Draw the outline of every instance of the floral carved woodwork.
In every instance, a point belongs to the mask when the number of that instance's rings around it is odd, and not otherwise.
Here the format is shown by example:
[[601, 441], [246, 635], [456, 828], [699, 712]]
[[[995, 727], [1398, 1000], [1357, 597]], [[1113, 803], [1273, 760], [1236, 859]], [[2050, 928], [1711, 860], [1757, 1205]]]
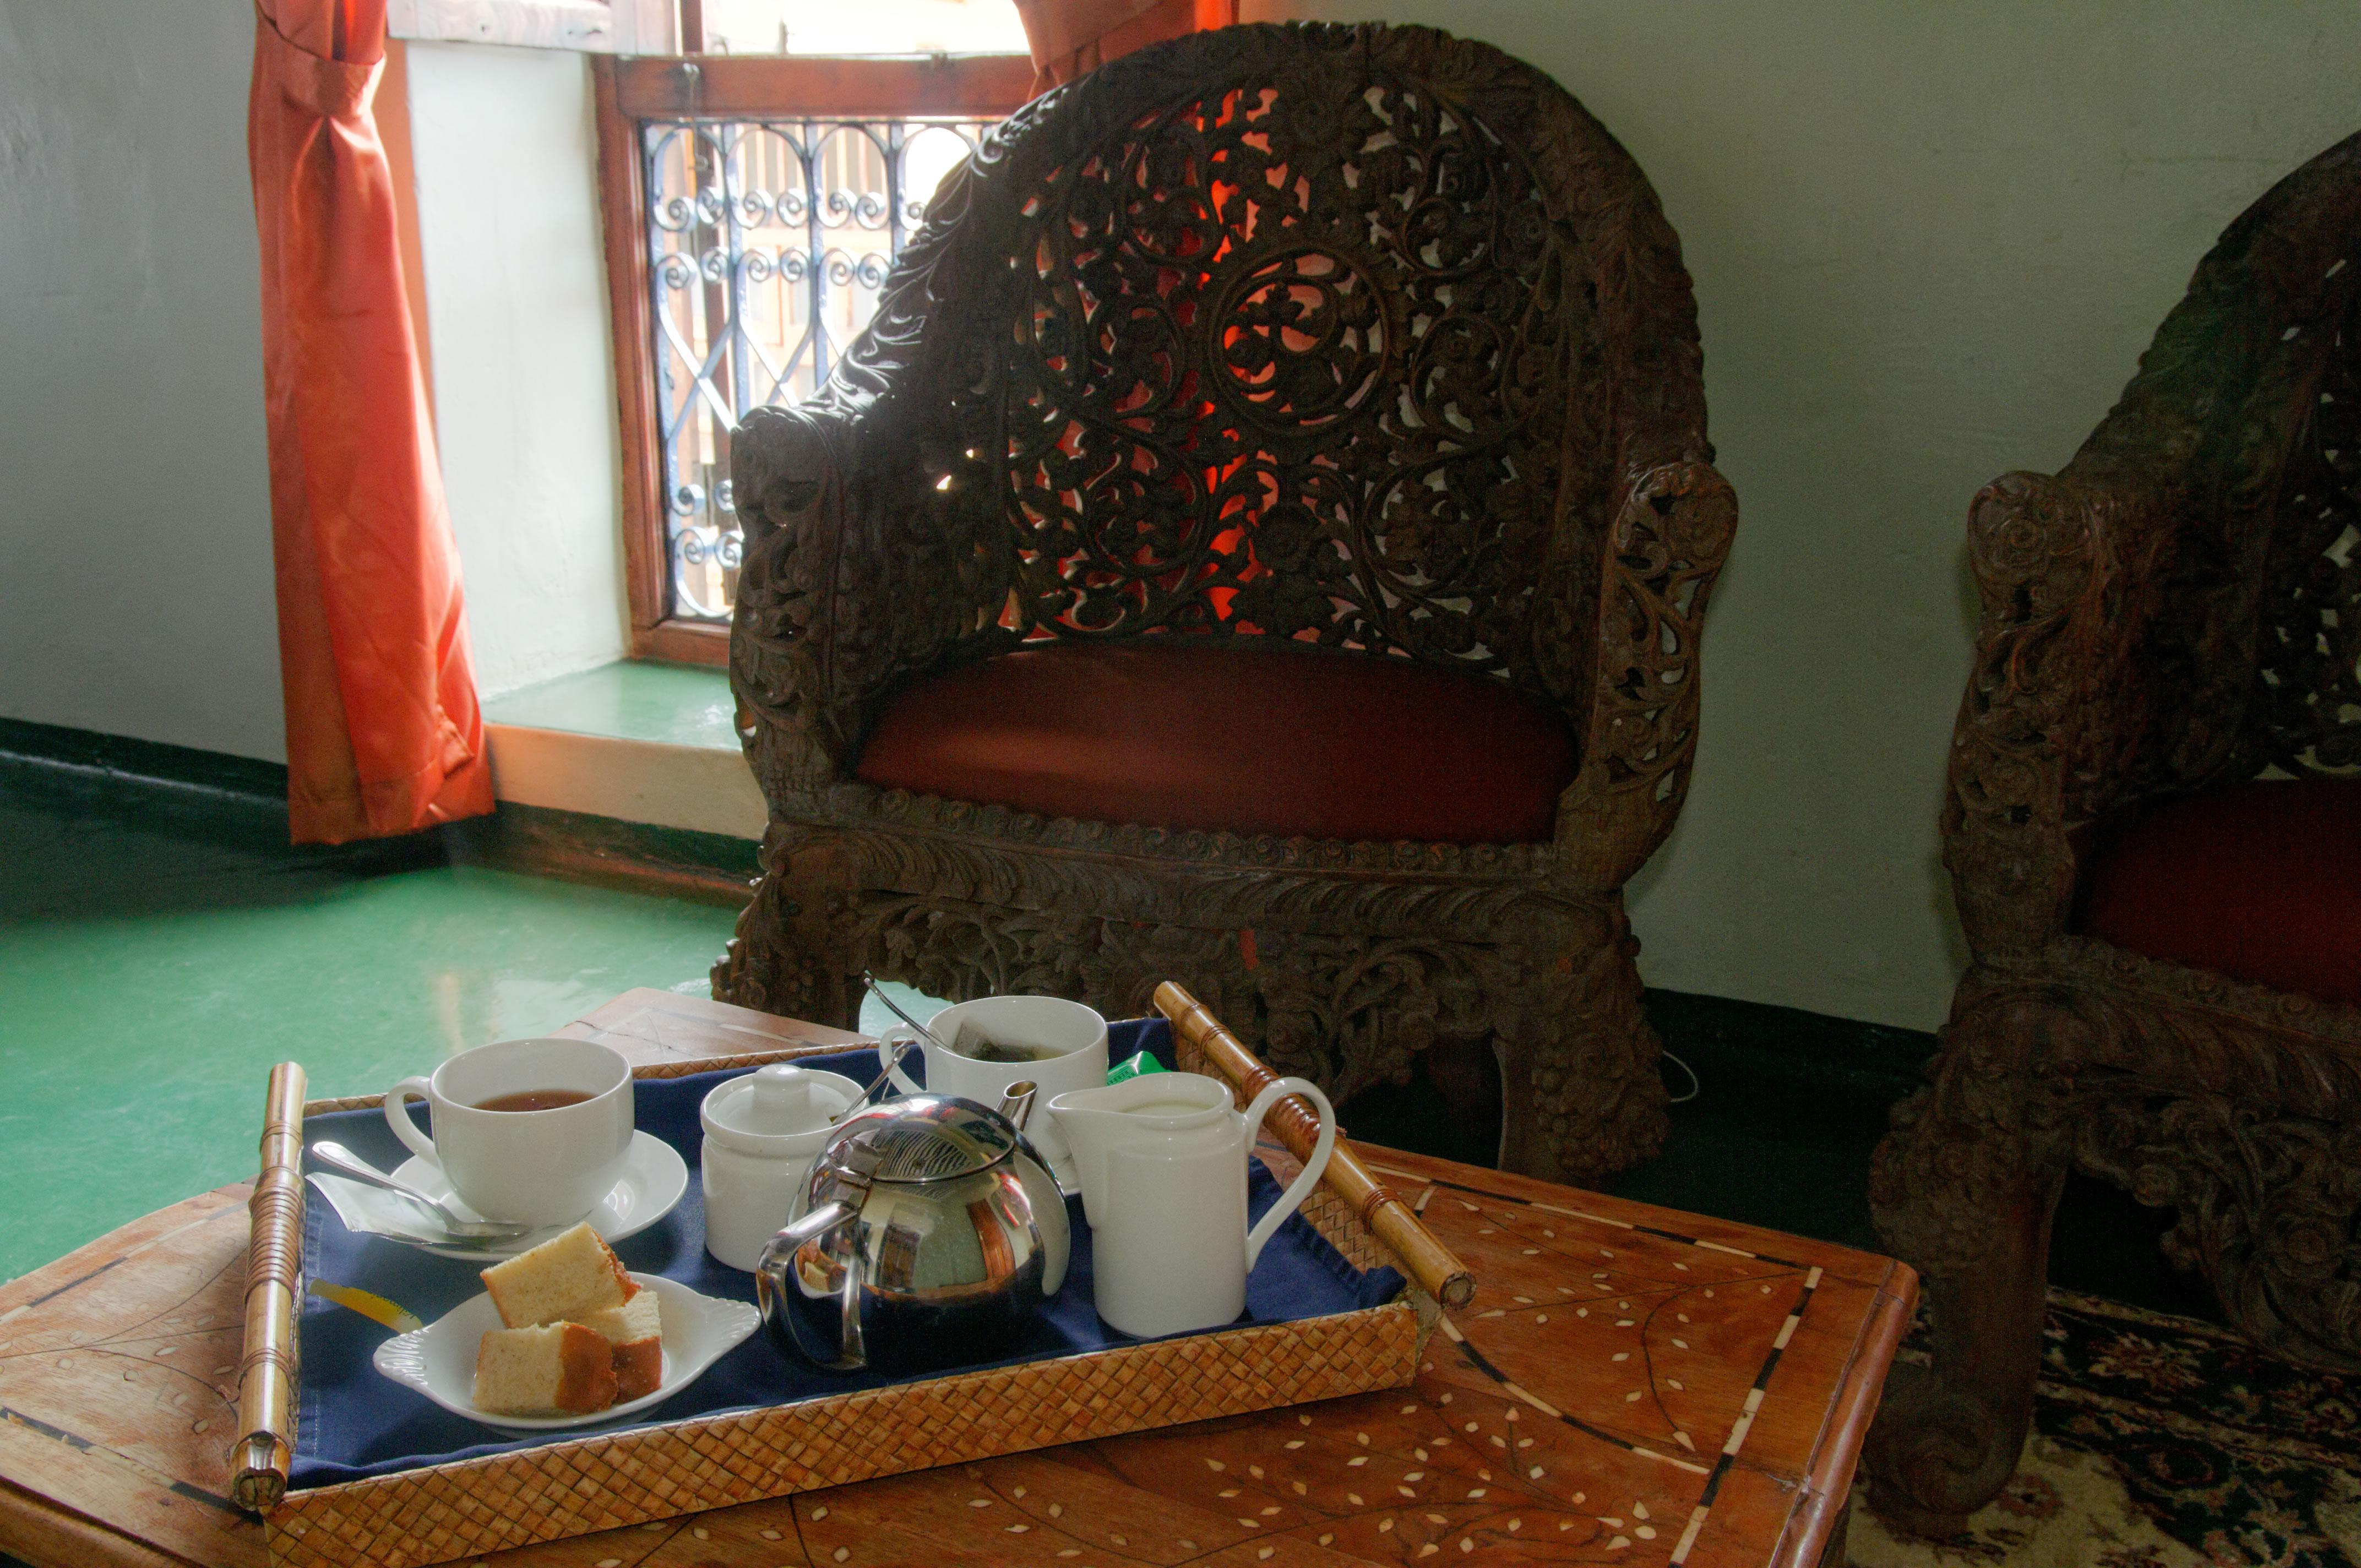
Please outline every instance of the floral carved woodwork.
[[2059, 476], [2008, 475], [1985, 489], [1971, 511], [1969, 560], [1982, 600], [1977, 655], [1954, 733], [1943, 841], [1972, 957], [1924, 1090], [1899, 1108], [1872, 1169], [1872, 1205], [1888, 1245], [1926, 1274], [1935, 1341], [1929, 1368], [1898, 1371], [1868, 1450], [1877, 1508], [1897, 1521], [1946, 1534], [2009, 1479], [2026, 1434], [2037, 1354], [2050, 1214], [2068, 1171], [2093, 1172], [2175, 1213], [2167, 1255], [2209, 1280], [2233, 1323], [2273, 1352], [2345, 1371], [2361, 1363], [2361, 1012], [2143, 958], [2068, 932], [2085, 830], [2109, 814], [2262, 772], [2346, 773], [2361, 763], [2361, 386], [2355, 334], [2361, 297], [2361, 153], [2356, 137], [2293, 172], [2233, 224], [2203, 262], [2114, 410]]
[[[1435, 1038], [1491, 1038], [1508, 1071], [1504, 1157], [1537, 1174], [1599, 1173], [1648, 1153], [1664, 1124], [1620, 887], [1667, 833], [1683, 800], [1697, 731], [1698, 636], [1737, 514], [1708, 447], [1694, 305], [1675, 238], [1631, 158], [1554, 82], [1490, 49], [1419, 27], [1230, 27], [1135, 53], [1026, 106], [945, 182], [885, 285], [874, 321], [815, 400], [749, 416], [735, 443], [734, 494], [747, 531], [731, 663], [748, 753], [773, 809], [763, 883], [715, 978], [719, 996], [818, 1019], [849, 1020], [863, 966], [952, 995], [1024, 988], [1137, 1012], [1156, 981], [1180, 976], [1270, 1058], [1341, 1093], [1402, 1076]], [[1278, 639], [1440, 664], [1506, 683], [1562, 712], [1584, 746], [1552, 843], [1490, 846], [1283, 840], [1066, 819], [870, 788], [850, 773], [880, 708], [913, 677], [1041, 640]]]

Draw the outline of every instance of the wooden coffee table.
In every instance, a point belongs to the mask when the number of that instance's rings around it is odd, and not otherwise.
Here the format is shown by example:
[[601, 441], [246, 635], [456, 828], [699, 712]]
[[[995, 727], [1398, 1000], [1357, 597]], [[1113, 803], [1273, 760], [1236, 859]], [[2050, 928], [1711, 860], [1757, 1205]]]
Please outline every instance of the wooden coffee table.
[[[1433, 1335], [1414, 1387], [947, 1467], [519, 1550], [487, 1560], [509, 1568], [765, 1568], [897, 1563], [1025, 1564], [1053, 1568], [1214, 1563], [1236, 1567], [1561, 1562], [1636, 1567], [1840, 1563], [1842, 1521], [1859, 1447], [1917, 1292], [1911, 1270], [1883, 1257], [1365, 1145], [1362, 1154], [1474, 1270], [1480, 1290]], [[263, 1531], [226, 1499], [247, 1223], [242, 1184], [170, 1205], [0, 1289], [0, 1548], [48, 1568], [197, 1563], [263, 1568]], [[854, 1040], [840, 1032], [659, 991], [631, 991], [571, 1027], [650, 1062]]]

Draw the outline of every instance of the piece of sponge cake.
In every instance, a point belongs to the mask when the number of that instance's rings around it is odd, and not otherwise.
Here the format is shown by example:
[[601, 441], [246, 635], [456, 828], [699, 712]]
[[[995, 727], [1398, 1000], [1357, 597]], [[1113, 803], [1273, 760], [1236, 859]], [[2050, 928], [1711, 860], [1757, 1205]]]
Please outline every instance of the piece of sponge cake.
[[630, 1400], [655, 1391], [663, 1381], [663, 1343], [659, 1297], [654, 1290], [642, 1290], [620, 1306], [588, 1315], [581, 1322], [598, 1332], [611, 1345], [613, 1370], [618, 1383], [617, 1400]]
[[566, 1323], [486, 1331], [479, 1343], [473, 1389], [474, 1405], [489, 1413], [523, 1415], [597, 1412], [616, 1403], [618, 1387], [609, 1342], [595, 1331], [577, 1323]]
[[577, 1322], [595, 1313], [623, 1305], [639, 1289], [614, 1254], [587, 1222], [480, 1273], [504, 1323], [512, 1329], [572, 1320]]

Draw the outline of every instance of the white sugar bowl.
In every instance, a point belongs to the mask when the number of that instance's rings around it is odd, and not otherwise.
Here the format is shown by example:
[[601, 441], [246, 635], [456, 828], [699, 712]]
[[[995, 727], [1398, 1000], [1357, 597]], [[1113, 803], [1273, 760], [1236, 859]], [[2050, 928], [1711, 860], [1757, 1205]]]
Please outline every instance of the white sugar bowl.
[[829, 1135], [835, 1119], [862, 1099], [862, 1086], [840, 1075], [779, 1063], [723, 1082], [708, 1092], [699, 1110], [704, 1132], [701, 1158], [708, 1251], [725, 1266], [752, 1272], [773, 1236], [793, 1220], [814, 1158]]

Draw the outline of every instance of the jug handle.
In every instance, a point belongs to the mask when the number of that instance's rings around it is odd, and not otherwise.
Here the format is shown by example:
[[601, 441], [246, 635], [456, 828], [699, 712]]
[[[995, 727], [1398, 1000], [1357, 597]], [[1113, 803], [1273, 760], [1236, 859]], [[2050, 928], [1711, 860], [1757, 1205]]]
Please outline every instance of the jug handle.
[[1287, 1216], [1300, 1206], [1324, 1172], [1333, 1153], [1337, 1132], [1335, 1113], [1323, 1092], [1308, 1080], [1288, 1077], [1267, 1085], [1249, 1105], [1245, 1114], [1248, 1158], [1264, 1116], [1271, 1105], [1288, 1094], [1301, 1095], [1312, 1102], [1319, 1113], [1320, 1127], [1317, 1142], [1299, 1176], [1246, 1235], [1246, 1267], [1251, 1271], [1265, 1243]]
[[781, 1230], [766, 1246], [755, 1270], [758, 1303], [763, 1321], [780, 1348], [818, 1369], [856, 1372], [866, 1365], [859, 1310], [864, 1277], [864, 1255], [859, 1246], [848, 1248], [840, 1261], [843, 1282], [840, 1291], [837, 1344], [816, 1349], [805, 1343], [800, 1316], [793, 1305], [793, 1296], [815, 1299], [805, 1288], [796, 1266], [796, 1255], [807, 1245], [816, 1245], [825, 1254], [835, 1233], [858, 1223], [858, 1210], [840, 1200], [829, 1202]]

